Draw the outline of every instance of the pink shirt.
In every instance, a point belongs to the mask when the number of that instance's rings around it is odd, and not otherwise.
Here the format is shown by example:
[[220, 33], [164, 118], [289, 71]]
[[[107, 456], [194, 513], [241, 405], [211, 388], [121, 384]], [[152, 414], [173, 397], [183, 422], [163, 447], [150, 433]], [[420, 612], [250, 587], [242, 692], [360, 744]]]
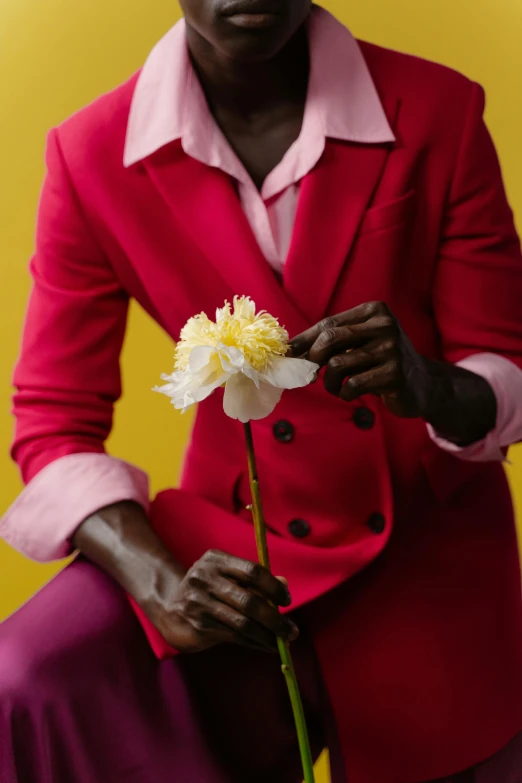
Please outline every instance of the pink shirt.
[[[302, 129], [299, 137], [267, 178], [259, 192], [210, 113], [201, 87], [190, 62], [185, 40], [185, 24], [182, 20], [158, 43], [148, 58], [137, 82], [129, 119], [123, 163], [128, 166], [146, 157], [170, 142], [180, 138], [185, 153], [206, 164], [223, 170], [237, 182], [238, 195], [253, 232], [267, 261], [278, 272], [282, 271], [289, 246], [298, 202], [300, 181], [319, 162], [327, 138], [370, 144], [393, 141], [394, 137], [364, 59], [354, 37], [325, 11], [317, 10], [312, 14], [309, 28], [311, 73]], [[0, 522], [0, 534], [18, 550], [37, 560], [55, 559], [69, 554], [69, 538], [84, 519], [101, 508], [125, 499], [148, 506], [148, 480], [144, 472], [107, 454], [70, 454], [46, 466], [27, 486]], [[503, 460], [504, 448], [522, 438], [522, 372], [510, 361], [497, 355], [479, 354], [462, 361], [461, 365], [487, 379], [495, 392], [498, 404], [497, 427], [485, 440], [463, 450], [441, 439], [429, 428], [430, 434], [440, 447], [468, 460]]]
[[[309, 33], [311, 49], [311, 68], [309, 86], [301, 133], [280, 162], [267, 177], [260, 193], [210, 113], [203, 91], [190, 62], [185, 41], [185, 22], [181, 21], [158, 43], [145, 64], [136, 87], [130, 114], [124, 157], [125, 167], [134, 164], [170, 142], [180, 139], [185, 153], [205, 164], [223, 170], [237, 182], [240, 201], [256, 238], [268, 262], [278, 271], [282, 270], [290, 243], [298, 200], [300, 180], [316, 165], [324, 150], [326, 138], [365, 143], [383, 143], [395, 140], [364, 59], [355, 40], [347, 30], [325, 11], [317, 10], [311, 17]], [[346, 73], [352, 74], [348, 83]]]

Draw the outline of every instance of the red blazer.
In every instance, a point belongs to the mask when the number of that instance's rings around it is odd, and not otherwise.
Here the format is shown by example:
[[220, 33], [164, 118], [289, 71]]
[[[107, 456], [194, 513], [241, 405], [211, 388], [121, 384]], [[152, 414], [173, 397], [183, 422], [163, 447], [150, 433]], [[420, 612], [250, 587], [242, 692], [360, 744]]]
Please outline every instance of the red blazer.
[[[188, 317], [202, 310], [209, 312], [235, 294], [248, 294], [296, 334], [325, 316], [370, 300], [386, 301], [421, 354], [455, 362], [475, 352], [497, 352], [522, 367], [522, 271], [520, 249], [494, 149], [482, 120], [484, 100], [480, 87], [442, 67], [365, 44], [363, 50], [397, 141], [388, 145], [363, 145], [330, 141], [318, 165], [303, 181], [294, 234], [281, 284], [261, 254], [228, 176], [186, 156], [177, 141], [126, 171], [122, 164], [125, 133], [136, 77], [75, 116], [49, 136], [47, 178], [41, 201], [36, 253], [32, 266], [35, 282], [16, 380], [17, 432], [14, 453], [27, 480], [56, 457], [75, 452], [102, 451], [120, 386], [118, 363], [129, 297], [134, 297], [174, 340]], [[501, 464], [462, 463], [430, 442], [423, 422], [394, 419], [374, 397], [350, 405], [330, 397], [319, 384], [286, 394], [273, 416], [253, 424], [274, 570], [288, 577], [296, 606], [304, 606], [335, 711], [350, 783], [405, 783], [439, 777], [491, 755], [522, 728], [522, 620], [520, 578], [511, 500]], [[241, 426], [224, 416], [218, 395], [200, 406], [180, 488], [162, 493], [153, 504], [152, 522], [181, 562], [188, 566], [209, 547], [255, 558], [253, 533], [244, 505], [249, 501]]]

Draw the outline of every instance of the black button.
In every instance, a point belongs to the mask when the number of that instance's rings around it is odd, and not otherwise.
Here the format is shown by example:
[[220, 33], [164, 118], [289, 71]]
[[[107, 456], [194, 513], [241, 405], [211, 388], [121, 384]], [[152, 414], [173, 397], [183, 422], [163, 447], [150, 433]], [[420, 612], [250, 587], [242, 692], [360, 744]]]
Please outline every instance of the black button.
[[386, 523], [385, 516], [381, 513], [377, 512], [372, 514], [371, 514], [367, 521], [367, 525], [372, 532], [376, 534], [381, 534], [385, 531]]
[[355, 411], [353, 417], [353, 422], [359, 429], [364, 430], [368, 430], [372, 429], [375, 423], [375, 415], [369, 408], [363, 407], [358, 407]]
[[293, 425], [289, 422], [285, 420], [281, 420], [276, 422], [273, 428], [273, 432], [276, 439], [281, 442], [287, 443], [293, 440], [294, 434], [294, 429]]
[[290, 532], [294, 537], [299, 538], [304, 538], [308, 536], [311, 531], [311, 527], [309, 523], [305, 520], [301, 519], [294, 519], [289, 523], [288, 528]]

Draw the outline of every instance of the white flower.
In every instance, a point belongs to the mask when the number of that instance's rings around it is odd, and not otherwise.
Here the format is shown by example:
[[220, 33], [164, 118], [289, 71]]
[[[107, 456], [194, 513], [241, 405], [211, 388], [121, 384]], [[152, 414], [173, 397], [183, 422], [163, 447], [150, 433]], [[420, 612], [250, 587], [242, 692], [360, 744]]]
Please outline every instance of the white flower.
[[230, 417], [245, 422], [266, 417], [274, 410], [284, 390], [306, 386], [314, 379], [319, 365], [306, 360], [285, 357], [288, 347], [288, 334], [271, 315], [263, 311], [256, 313], [255, 305], [249, 297], [234, 297], [234, 309], [227, 303], [216, 311], [216, 321], [212, 322], [204, 313], [191, 318], [182, 330], [175, 354], [175, 370], [172, 375], [161, 376], [168, 383], [154, 390], [169, 396], [175, 408], [183, 411], [206, 398], [217, 388], [224, 385], [224, 411]]

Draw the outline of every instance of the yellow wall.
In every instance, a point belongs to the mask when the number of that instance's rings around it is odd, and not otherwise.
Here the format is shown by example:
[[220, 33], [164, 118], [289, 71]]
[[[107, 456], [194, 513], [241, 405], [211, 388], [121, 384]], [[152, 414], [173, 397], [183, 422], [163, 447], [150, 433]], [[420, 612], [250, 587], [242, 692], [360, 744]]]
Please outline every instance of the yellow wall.
[[[0, 0], [0, 184], [0, 514], [21, 489], [18, 476], [7, 455], [12, 426], [9, 414], [9, 380], [16, 353], [29, 281], [25, 266], [33, 245], [34, 214], [43, 173], [42, 155], [46, 130], [81, 106], [120, 82], [140, 66], [153, 44], [179, 16], [177, 4], [168, 0], [89, 0], [78, 3], [65, 0]], [[468, 74], [486, 87], [489, 96], [488, 120], [499, 148], [510, 197], [517, 213], [522, 216], [522, 13], [520, 0], [328, 0], [324, 4], [336, 13], [359, 37], [446, 63]], [[174, 481], [190, 420], [169, 414], [149, 392], [160, 371], [170, 366], [172, 345], [140, 312], [133, 311], [124, 357], [125, 396], [117, 411], [116, 428], [110, 444], [113, 452], [139, 464], [151, 472], [155, 489]], [[0, 543], [0, 618], [13, 610], [55, 572], [56, 566], [33, 565]], [[513, 450], [512, 478], [518, 509], [522, 513], [522, 449]]]

